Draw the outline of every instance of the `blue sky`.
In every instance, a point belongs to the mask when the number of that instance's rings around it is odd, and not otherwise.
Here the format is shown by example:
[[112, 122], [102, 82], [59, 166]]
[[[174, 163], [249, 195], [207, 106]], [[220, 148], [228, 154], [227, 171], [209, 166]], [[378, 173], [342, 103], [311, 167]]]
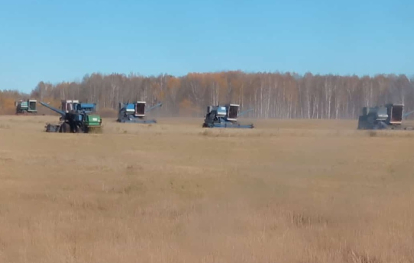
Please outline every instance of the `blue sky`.
[[81, 80], [83, 76], [94, 72], [127, 74], [131, 72], [147, 75], [166, 73], [179, 76], [192, 72], [206, 72], [227, 70], [296, 72], [302, 74], [309, 71], [315, 74], [370, 75], [381, 73], [414, 75], [414, 1], [406, 0], [349, 1], [296, 0], [287, 1], [265, 0], [248, 1], [224, 0], [196, 1], [136, 0], [102, 1], [82, 0], [61, 1], [43, 0], [0, 0], [0, 89], [17, 89], [27, 92], [36, 86], [39, 81], [56, 82]]

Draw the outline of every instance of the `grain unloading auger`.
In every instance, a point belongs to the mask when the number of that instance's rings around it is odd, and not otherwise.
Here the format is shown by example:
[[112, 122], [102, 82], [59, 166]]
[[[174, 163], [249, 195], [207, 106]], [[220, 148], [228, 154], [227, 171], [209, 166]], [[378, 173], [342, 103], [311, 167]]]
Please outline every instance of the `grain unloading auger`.
[[43, 102], [39, 103], [44, 106], [61, 115], [60, 122], [59, 124], [46, 124], [46, 132], [76, 133], [81, 133], [100, 132], [102, 128], [102, 120], [100, 116], [95, 113], [96, 104], [88, 103], [73, 103], [73, 109], [66, 112], [62, 110], [57, 109]]
[[358, 120], [358, 129], [365, 130], [391, 129], [396, 130], [412, 130], [412, 127], [406, 127], [402, 125], [403, 118], [413, 113], [413, 111], [407, 113], [403, 113], [404, 105], [402, 104], [387, 104], [384, 106], [378, 107], [363, 107], [362, 114]]
[[154, 109], [162, 106], [162, 103], [159, 103], [147, 109], [146, 108], [146, 102], [144, 101], [138, 101], [135, 103], [119, 103], [119, 110], [118, 117], [117, 121], [123, 123], [138, 123], [147, 124], [154, 123], [158, 122], [154, 119], [146, 119], [146, 114], [152, 110]]
[[228, 104], [224, 106], [207, 106], [207, 113], [202, 127], [205, 128], [254, 128], [254, 124], [249, 124], [241, 125], [237, 120], [238, 117], [243, 115], [249, 112], [254, 110], [250, 109], [246, 111], [239, 113], [239, 104]]

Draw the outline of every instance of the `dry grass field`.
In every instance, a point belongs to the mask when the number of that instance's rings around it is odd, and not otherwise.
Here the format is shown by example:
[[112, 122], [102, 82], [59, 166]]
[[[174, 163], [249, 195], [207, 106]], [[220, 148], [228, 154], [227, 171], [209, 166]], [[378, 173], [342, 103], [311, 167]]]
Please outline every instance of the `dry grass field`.
[[158, 119], [158, 125], [120, 124], [105, 118], [103, 134], [61, 134], [43, 132], [46, 121], [57, 121], [58, 117], [44, 116], [0, 116], [0, 263], [121, 262], [235, 262], [261, 262], [329, 263], [342, 262], [365, 263], [414, 262], [414, 131], [392, 131], [378, 132], [356, 131], [356, 121], [274, 120], [252, 120], [257, 127], [252, 130], [207, 130], [201, 128], [202, 119]]

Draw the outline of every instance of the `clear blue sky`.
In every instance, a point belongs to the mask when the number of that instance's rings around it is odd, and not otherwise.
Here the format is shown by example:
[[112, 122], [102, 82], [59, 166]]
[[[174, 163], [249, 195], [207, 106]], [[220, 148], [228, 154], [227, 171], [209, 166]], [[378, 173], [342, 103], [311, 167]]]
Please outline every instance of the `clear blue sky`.
[[84, 75], [93, 72], [110, 73], [114, 72], [127, 74], [133, 72], [148, 75], [167, 73], [179, 76], [191, 72], [202, 72], [227, 70], [296, 72], [302, 74], [308, 71], [317, 74], [331, 73], [344, 75], [353, 74], [403, 73], [411, 76], [414, 72], [414, 0], [343, 1], [319, 0], [278, 1], [274, 0], [211, 0], [207, 1], [127, 0], [112, 1], [106, 0], [74, 0], [68, 1], [46, 0], [0, 0], [0, 89], [17, 89], [28, 92], [40, 81], [56, 82], [81, 80]]

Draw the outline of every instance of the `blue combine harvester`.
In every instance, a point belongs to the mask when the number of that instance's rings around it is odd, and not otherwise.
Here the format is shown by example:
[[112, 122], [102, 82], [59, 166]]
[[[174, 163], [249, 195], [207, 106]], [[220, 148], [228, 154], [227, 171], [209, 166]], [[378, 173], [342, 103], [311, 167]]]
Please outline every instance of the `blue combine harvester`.
[[254, 128], [254, 124], [249, 124], [243, 125], [237, 122], [237, 118], [243, 115], [248, 112], [253, 111], [253, 108], [246, 111], [239, 113], [239, 104], [228, 104], [224, 106], [207, 106], [207, 113], [202, 127], [205, 128]]
[[408, 127], [402, 124], [403, 119], [412, 114], [414, 111], [404, 113], [404, 104], [395, 104], [389, 103], [383, 106], [369, 107], [363, 107], [362, 114], [358, 119], [358, 129], [363, 130], [379, 130], [383, 129], [400, 130], [412, 130], [414, 127]]
[[162, 106], [162, 103], [159, 103], [151, 107], [146, 110], [146, 102], [144, 101], [138, 101], [134, 103], [119, 103], [119, 110], [118, 117], [117, 121], [123, 123], [138, 123], [147, 124], [156, 123], [156, 119], [146, 119], [146, 114], [152, 110], [154, 109]]

